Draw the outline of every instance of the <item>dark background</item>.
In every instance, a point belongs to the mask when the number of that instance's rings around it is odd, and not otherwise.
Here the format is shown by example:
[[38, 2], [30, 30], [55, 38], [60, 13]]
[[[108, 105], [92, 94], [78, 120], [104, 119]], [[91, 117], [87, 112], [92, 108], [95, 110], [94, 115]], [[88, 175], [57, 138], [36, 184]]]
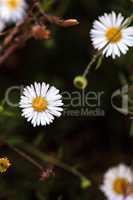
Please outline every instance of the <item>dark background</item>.
[[[33, 166], [6, 146], [1, 145], [1, 156], [8, 156], [12, 163], [12, 166], [7, 173], [0, 175], [0, 199], [3, 200], [68, 200], [88, 200], [90, 199], [101, 200], [105, 198], [98, 188], [102, 181], [103, 173], [109, 168], [120, 163], [125, 163], [131, 165], [132, 161], [133, 145], [133, 138], [129, 135], [130, 121], [128, 117], [121, 114], [112, 108], [110, 101], [111, 96], [113, 91], [120, 88], [121, 84], [119, 78], [119, 73], [128, 74], [128, 69], [133, 67], [133, 59], [132, 55], [133, 51], [132, 48], [126, 55], [114, 60], [110, 59], [104, 59], [101, 67], [95, 72], [88, 75], [88, 86], [85, 92], [92, 91], [100, 92], [105, 91], [102, 100], [100, 107], [105, 111], [105, 116], [100, 117], [82, 116], [64, 116], [54, 121], [54, 123], [46, 127], [33, 128], [25, 119], [21, 118], [20, 113], [16, 117], [0, 116], [0, 132], [2, 137], [6, 138], [15, 145], [21, 148], [21, 140], [34, 146], [39, 136], [41, 138], [36, 147], [46, 153], [56, 155], [57, 158], [61, 153], [61, 160], [71, 166], [74, 166], [92, 181], [92, 186], [88, 189], [84, 189], [80, 187], [80, 180], [66, 171], [55, 167], [55, 175], [42, 183], [39, 179], [39, 171]], [[72, 92], [77, 90], [73, 85], [73, 78], [77, 75], [81, 74], [92, 57], [95, 52], [90, 41], [89, 33], [93, 22], [97, 17], [105, 12], [110, 13], [113, 9], [116, 13], [121, 12], [126, 18], [132, 14], [133, 4], [130, 0], [113, 0], [109, 1], [105, 0], [55, 0], [47, 9], [50, 14], [58, 15], [66, 18], [76, 18], [80, 23], [79, 25], [71, 28], [62, 28], [54, 26], [49, 27], [52, 31], [52, 38], [47, 41], [38, 41], [33, 39], [29, 40], [23, 48], [19, 50], [8, 58], [5, 63], [0, 66], [0, 96], [2, 100], [8, 87], [15, 85], [27, 85], [36, 81], [40, 82], [44, 81], [59, 88], [62, 92], [67, 91]], [[18, 102], [18, 94], [14, 93], [13, 99]], [[14, 111], [19, 109], [6, 107]], [[47, 1], [44, 1], [44, 7], [47, 6]]]

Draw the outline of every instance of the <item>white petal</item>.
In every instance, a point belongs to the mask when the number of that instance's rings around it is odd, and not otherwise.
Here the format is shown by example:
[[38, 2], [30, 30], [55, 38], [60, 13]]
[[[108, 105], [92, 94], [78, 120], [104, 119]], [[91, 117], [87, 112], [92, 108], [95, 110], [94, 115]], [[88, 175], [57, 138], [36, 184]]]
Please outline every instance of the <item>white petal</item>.
[[124, 18], [121, 14], [122, 13], [119, 13], [116, 20], [116, 27], [120, 27], [122, 25]]
[[115, 27], [116, 25], [116, 15], [114, 11], [112, 13], [112, 26]]
[[35, 81], [34, 85], [36, 94], [36, 96], [40, 96], [41, 94], [41, 84], [40, 83], [36, 83]]

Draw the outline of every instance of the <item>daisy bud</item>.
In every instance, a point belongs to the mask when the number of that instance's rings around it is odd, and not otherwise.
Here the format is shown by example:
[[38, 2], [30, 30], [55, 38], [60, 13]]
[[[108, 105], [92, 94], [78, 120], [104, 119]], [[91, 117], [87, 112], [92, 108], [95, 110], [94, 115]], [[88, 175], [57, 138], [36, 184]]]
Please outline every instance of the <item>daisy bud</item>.
[[44, 26], [37, 25], [33, 26], [31, 33], [34, 38], [36, 39], [43, 40], [41, 39], [46, 39], [46, 40], [50, 38], [51, 32], [48, 30], [47, 30], [45, 26]]
[[81, 181], [81, 186], [83, 189], [87, 189], [91, 184], [89, 180], [85, 178], [84, 177]]
[[75, 77], [73, 82], [76, 88], [81, 89], [85, 89], [86, 88], [88, 84], [88, 80], [83, 76], [77, 76]]
[[4, 157], [2, 158], [0, 158], [0, 173], [3, 173], [7, 171], [7, 170], [11, 165], [10, 160], [9, 162], [8, 158]]
[[78, 25], [79, 24], [78, 20], [74, 19], [68, 19], [67, 21], [66, 19], [63, 23], [63, 26], [67, 27], [72, 26]]

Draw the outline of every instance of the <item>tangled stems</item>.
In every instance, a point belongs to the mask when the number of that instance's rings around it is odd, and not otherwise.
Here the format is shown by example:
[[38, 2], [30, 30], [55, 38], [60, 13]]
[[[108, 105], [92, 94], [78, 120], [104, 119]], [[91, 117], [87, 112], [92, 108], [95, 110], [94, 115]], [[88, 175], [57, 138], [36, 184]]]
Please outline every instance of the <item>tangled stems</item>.
[[[101, 66], [103, 58], [103, 52], [105, 49], [117, 35], [118, 33], [119, 35], [119, 31], [122, 30], [122, 29], [127, 27], [132, 23], [133, 19], [133, 15], [131, 15], [120, 28], [112, 37], [101, 50], [100, 50], [94, 55], [89, 63], [85, 69], [82, 75], [78, 75], [80, 76], [80, 81], [81, 79], [80, 83], [78, 82], [76, 82], [76, 78], [78, 77], [75, 77], [74, 82], [75, 87], [77, 87], [79, 89], [85, 89], [85, 88], [81, 86], [84, 85], [85, 78], [87, 81], [86, 77], [90, 71], [91, 68], [93, 64], [97, 62], [96, 67], [95, 65], [95, 70], [99, 68]], [[79, 86], [80, 84], [80, 88]]]
[[[35, 147], [31, 146], [28, 144], [23, 143], [23, 148], [31, 154], [43, 161], [54, 166], [61, 168], [66, 171], [72, 174], [80, 179], [81, 183], [81, 187], [84, 189], [88, 188], [91, 184], [89, 179], [83, 175], [83, 174], [73, 167], [70, 166], [60, 161], [55, 158], [54, 158], [43, 152], [42, 152]], [[44, 166], [30, 156], [22, 150], [18, 149], [20, 148], [15, 147], [7, 142], [4, 141], [5, 144], [12, 150], [17, 153], [17, 154], [25, 159], [35, 166], [39, 171], [43, 172], [44, 170]]]
[[47, 162], [56, 166], [63, 169], [68, 172], [76, 176], [80, 179], [82, 188], [86, 188], [90, 186], [91, 183], [90, 182], [85, 176], [76, 169], [74, 167], [70, 167], [70, 166], [64, 163], [59, 161], [56, 159], [49, 156], [43, 152], [40, 151], [34, 147], [27, 145], [29, 146], [25, 146], [25, 147], [28, 151], [36, 156], [42, 160], [42, 161]]
[[25, 147], [28, 151], [36, 156], [42, 160], [42, 161], [47, 162], [54, 165], [55, 166], [56, 166], [63, 169], [68, 172], [76, 176], [80, 179], [81, 183], [81, 187], [84, 188], [85, 188], [89, 187], [91, 183], [90, 184], [90, 179], [89, 181], [87, 177], [86, 177], [76, 169], [74, 167], [70, 167], [70, 166], [62, 162], [61, 162], [58, 160], [49, 156], [43, 152], [40, 151], [34, 147], [28, 145], [26, 146], [25, 144]]
[[32, 0], [31, 6], [30, 6], [26, 16], [25, 16], [23, 20], [18, 22], [15, 27], [11, 28], [4, 32], [0, 34], [0, 36], [3, 36], [4, 38], [0, 46], [0, 66], [2, 66], [1, 64], [6, 61], [7, 58], [18, 49], [23, 46], [26, 42], [28, 40], [32, 38], [39, 40], [46, 40], [50, 38], [51, 36], [51, 30], [49, 30], [49, 24], [54, 25], [66, 28], [69, 27], [74, 26], [79, 24], [79, 22], [75, 19], [62, 19], [61, 17], [55, 16], [45, 13], [41, 6], [40, 1], [38, 0]]

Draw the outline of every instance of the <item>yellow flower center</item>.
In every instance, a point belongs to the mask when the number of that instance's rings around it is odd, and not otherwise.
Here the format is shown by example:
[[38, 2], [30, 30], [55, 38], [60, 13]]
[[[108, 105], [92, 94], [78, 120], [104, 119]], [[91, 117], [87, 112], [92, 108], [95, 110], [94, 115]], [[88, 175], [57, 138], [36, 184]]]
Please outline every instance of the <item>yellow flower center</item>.
[[8, 0], [7, 3], [8, 8], [12, 10], [16, 9], [18, 5], [20, 0]]
[[35, 111], [40, 112], [41, 112], [45, 111], [48, 107], [48, 101], [44, 98], [40, 96], [39, 96], [35, 98], [34, 98], [32, 102], [32, 107], [33, 107]]
[[113, 187], [114, 191], [119, 194], [125, 194], [126, 192], [126, 191], [128, 184], [128, 180], [124, 178], [119, 178], [115, 180]]
[[122, 38], [122, 33], [120, 29], [118, 28], [113, 27], [111, 28], [108, 30], [107, 29], [106, 36], [107, 40], [113, 43], [115, 43], [119, 42]]
[[2, 173], [7, 171], [7, 170], [10, 166], [11, 165], [10, 161], [6, 158], [0, 158], [0, 172]]

